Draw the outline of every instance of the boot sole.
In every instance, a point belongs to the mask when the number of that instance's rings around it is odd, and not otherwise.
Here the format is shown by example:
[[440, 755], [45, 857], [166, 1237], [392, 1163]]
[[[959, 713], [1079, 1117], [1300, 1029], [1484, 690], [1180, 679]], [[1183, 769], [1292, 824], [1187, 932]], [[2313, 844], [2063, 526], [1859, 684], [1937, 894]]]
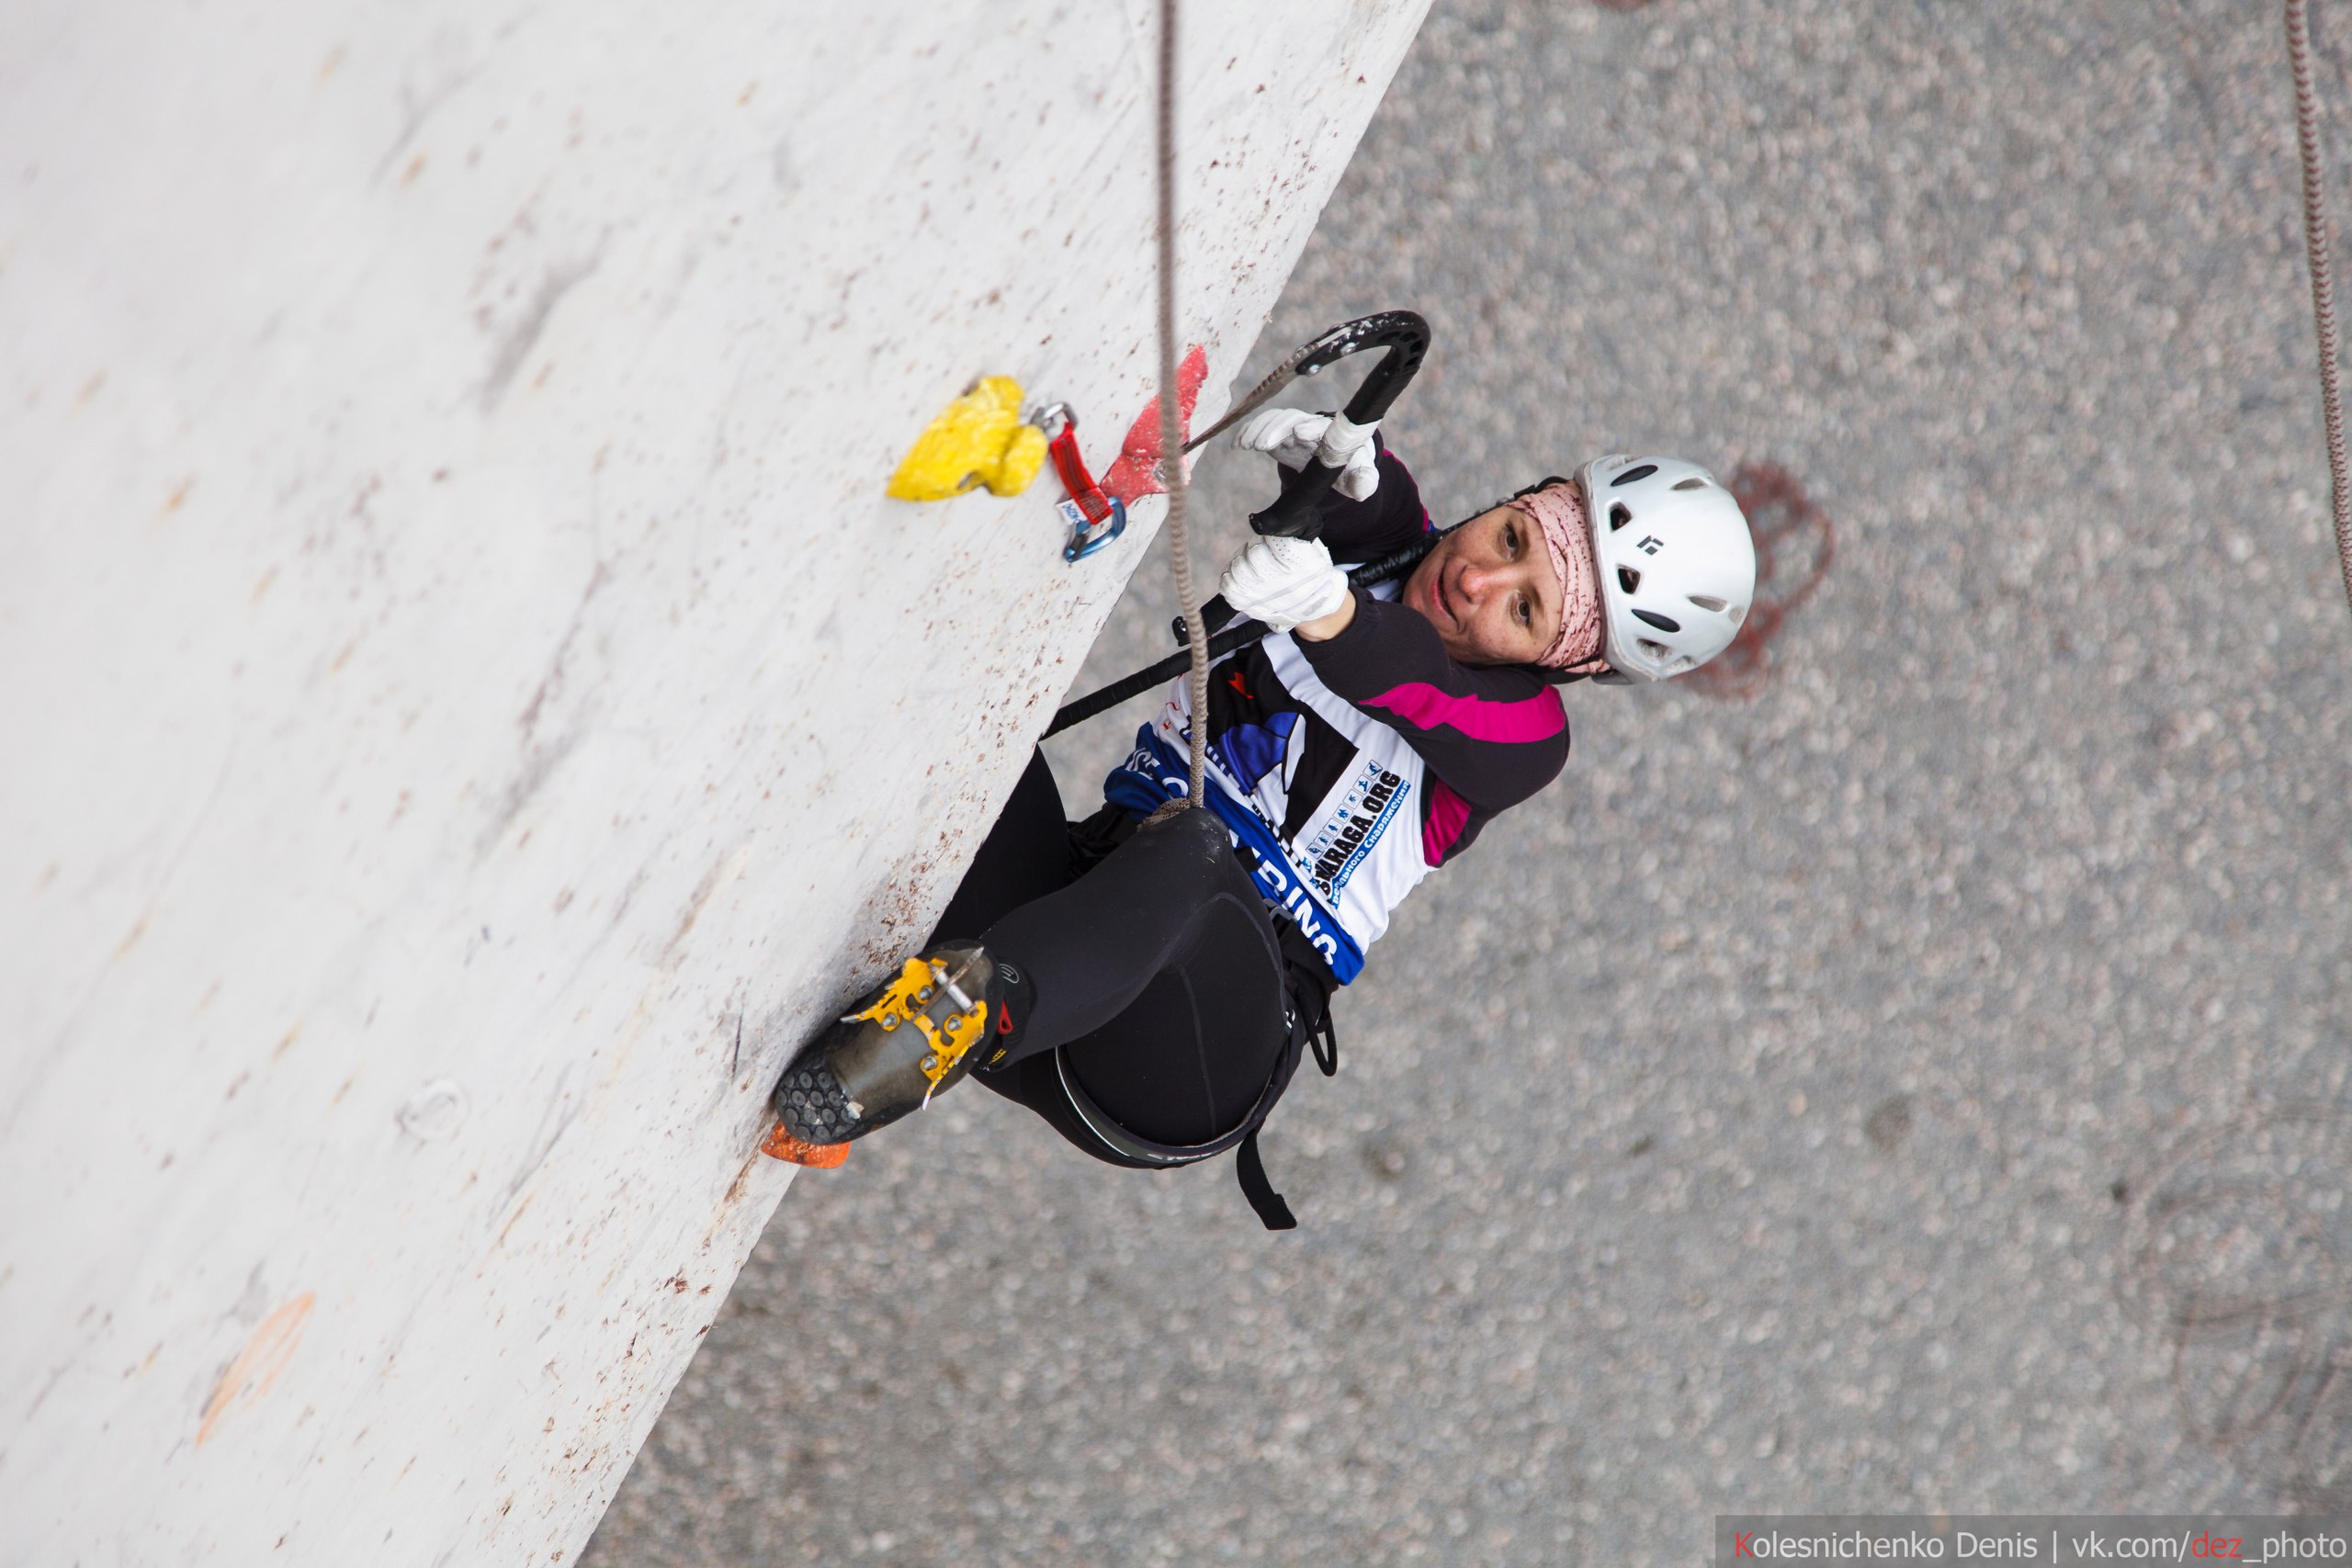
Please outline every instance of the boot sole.
[[774, 1105], [786, 1129], [795, 1137], [812, 1145], [844, 1144], [862, 1130], [861, 1120], [832, 1071], [821, 1043], [805, 1052], [786, 1071], [773, 1096]]

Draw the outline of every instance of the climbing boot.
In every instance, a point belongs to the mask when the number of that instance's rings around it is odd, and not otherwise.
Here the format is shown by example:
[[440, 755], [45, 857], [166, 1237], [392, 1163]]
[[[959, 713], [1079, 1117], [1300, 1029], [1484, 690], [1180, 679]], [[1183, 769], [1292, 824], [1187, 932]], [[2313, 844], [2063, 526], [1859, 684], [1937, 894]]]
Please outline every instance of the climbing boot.
[[844, 1144], [919, 1109], [976, 1066], [974, 1049], [985, 1035], [993, 962], [978, 944], [945, 945], [905, 963], [899, 973], [801, 1051], [786, 1070], [772, 1099], [781, 1122], [782, 1156], [806, 1164], [838, 1163], [838, 1159], [805, 1158], [792, 1145], [814, 1154]]

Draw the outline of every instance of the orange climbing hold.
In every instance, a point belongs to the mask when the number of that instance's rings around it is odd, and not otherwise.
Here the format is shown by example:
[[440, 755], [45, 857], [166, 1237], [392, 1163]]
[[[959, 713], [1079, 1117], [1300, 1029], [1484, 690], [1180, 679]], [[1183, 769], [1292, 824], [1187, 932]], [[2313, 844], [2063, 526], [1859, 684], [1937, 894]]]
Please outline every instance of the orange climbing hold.
[[814, 1168], [833, 1168], [842, 1166], [848, 1156], [850, 1145], [846, 1143], [825, 1145], [808, 1143], [791, 1134], [779, 1122], [762, 1146], [762, 1153], [782, 1160]]
[[1016, 495], [1031, 482], [1046, 459], [1048, 444], [1044, 431], [1021, 420], [1023, 390], [1018, 381], [1003, 376], [981, 378], [925, 428], [890, 479], [887, 493], [894, 499], [921, 502], [946, 500], [984, 483], [994, 495]]

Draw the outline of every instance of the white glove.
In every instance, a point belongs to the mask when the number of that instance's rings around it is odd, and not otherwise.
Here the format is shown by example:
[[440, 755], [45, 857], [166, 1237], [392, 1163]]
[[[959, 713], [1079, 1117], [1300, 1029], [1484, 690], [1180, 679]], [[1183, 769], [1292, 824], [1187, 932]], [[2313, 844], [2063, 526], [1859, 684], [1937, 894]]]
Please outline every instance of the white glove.
[[1333, 564], [1328, 549], [1319, 540], [1271, 536], [1258, 538], [1234, 558], [1223, 573], [1219, 591], [1240, 615], [1261, 621], [1274, 631], [1286, 631], [1337, 612], [1346, 601], [1351, 589], [1346, 572]]
[[1319, 453], [1326, 464], [1342, 466], [1334, 486], [1351, 500], [1363, 501], [1375, 492], [1378, 483], [1377, 451], [1373, 438], [1378, 423], [1359, 426], [1333, 415], [1286, 408], [1267, 408], [1247, 418], [1236, 430], [1236, 445], [1245, 449], [1266, 453], [1284, 467], [1298, 470]]

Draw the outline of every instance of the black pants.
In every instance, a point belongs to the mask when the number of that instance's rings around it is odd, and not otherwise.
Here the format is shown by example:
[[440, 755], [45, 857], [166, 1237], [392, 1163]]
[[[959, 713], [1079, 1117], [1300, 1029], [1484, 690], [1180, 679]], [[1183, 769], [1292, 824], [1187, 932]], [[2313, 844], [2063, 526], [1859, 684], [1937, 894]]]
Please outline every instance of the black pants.
[[1202, 1145], [1233, 1131], [1259, 1102], [1289, 1047], [1284, 960], [1269, 916], [1220, 824], [1202, 811], [1135, 833], [1109, 852], [1065, 821], [1059, 794], [1041, 751], [1033, 760], [933, 933], [933, 940], [978, 938], [994, 959], [1023, 973], [1029, 1011], [1013, 1051], [976, 1079], [1034, 1110], [1087, 1152], [1123, 1163], [1085, 1129], [1060, 1081], [1064, 1066], [1095, 1104], [1134, 1135], [1165, 1145]]

